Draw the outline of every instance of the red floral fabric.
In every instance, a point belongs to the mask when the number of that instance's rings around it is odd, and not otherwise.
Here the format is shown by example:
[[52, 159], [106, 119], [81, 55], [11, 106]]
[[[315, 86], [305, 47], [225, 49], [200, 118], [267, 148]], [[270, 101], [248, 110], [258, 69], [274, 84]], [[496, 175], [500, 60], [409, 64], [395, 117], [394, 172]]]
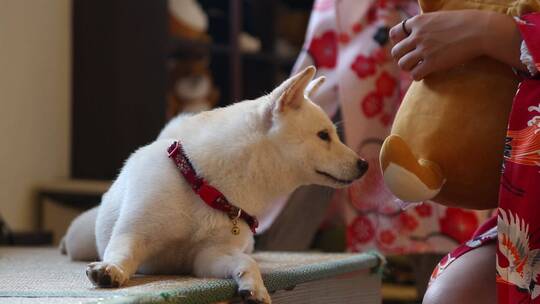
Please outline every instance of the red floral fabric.
[[[456, 249], [443, 259], [435, 269], [431, 279], [431, 283], [454, 261], [465, 253], [493, 240], [497, 240], [496, 263], [497, 300], [498, 304], [540, 303], [540, 161], [540, 79], [524, 79], [520, 84], [513, 103], [505, 144], [503, 170], [499, 194], [499, 206], [497, 215], [482, 226], [484, 232]], [[529, 51], [535, 61], [536, 66], [540, 68], [540, 12], [522, 16], [516, 22]]]
[[356, 74], [360, 79], [365, 78], [374, 74], [375, 72], [375, 63], [376, 65], [374, 58], [370, 57], [367, 57], [363, 55], [358, 55], [355, 59], [353, 63], [351, 64], [351, 68]]
[[337, 42], [336, 33], [333, 31], [328, 31], [318, 36], [313, 38], [309, 44], [308, 51], [311, 55], [313, 59], [316, 66], [323, 68], [334, 68], [336, 64], [337, 58]]
[[[340, 116], [343, 122], [346, 143], [369, 161], [370, 169], [365, 176], [346, 190], [337, 192], [329, 216], [329, 221], [341, 221], [346, 227], [347, 250], [354, 251], [377, 249], [386, 254], [437, 252], [447, 252], [472, 235], [479, 223], [487, 218], [487, 212], [467, 211], [444, 207], [427, 202], [404, 211], [394, 196], [386, 189], [380, 172], [378, 157], [381, 144], [390, 131], [392, 121], [403, 96], [411, 81], [409, 76], [401, 72], [390, 55], [389, 28], [398, 23], [404, 18], [418, 13], [417, 0], [317, 0], [314, 4], [304, 46], [305, 51], [301, 53], [293, 70], [298, 71], [308, 65], [317, 65], [318, 76], [325, 75], [327, 80], [312, 99], [317, 103], [332, 117]], [[342, 218], [336, 219], [335, 214], [340, 214]]]
[[461, 209], [453, 208], [448, 208], [444, 217], [440, 218], [439, 220], [441, 232], [447, 235], [455, 240], [459, 243], [462, 243], [468, 240], [479, 225], [477, 216], [473, 212], [467, 211]]
[[[520, 83], [514, 102], [509, 123], [505, 145], [504, 166], [499, 197], [497, 268], [497, 283], [498, 303], [540, 303], [540, 146], [540, 79], [527, 79]], [[523, 38], [537, 66], [540, 67], [540, 12], [523, 16], [517, 22]]]

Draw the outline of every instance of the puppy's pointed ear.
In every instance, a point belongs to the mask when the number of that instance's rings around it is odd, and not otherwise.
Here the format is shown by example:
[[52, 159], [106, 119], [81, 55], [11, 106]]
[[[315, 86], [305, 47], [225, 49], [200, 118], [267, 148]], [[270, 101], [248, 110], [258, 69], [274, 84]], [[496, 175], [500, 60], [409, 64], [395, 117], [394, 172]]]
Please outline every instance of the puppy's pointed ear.
[[311, 98], [315, 95], [317, 91], [325, 81], [326, 79], [326, 77], [325, 76], [321, 76], [311, 81], [306, 89], [306, 95], [310, 98]]
[[289, 109], [297, 109], [301, 106], [304, 101], [304, 96], [306, 88], [312, 79], [316, 72], [316, 68], [312, 66], [308, 66], [304, 70], [288, 79], [281, 85], [272, 92], [272, 96], [278, 100], [275, 104], [275, 109], [279, 112], [283, 112]]

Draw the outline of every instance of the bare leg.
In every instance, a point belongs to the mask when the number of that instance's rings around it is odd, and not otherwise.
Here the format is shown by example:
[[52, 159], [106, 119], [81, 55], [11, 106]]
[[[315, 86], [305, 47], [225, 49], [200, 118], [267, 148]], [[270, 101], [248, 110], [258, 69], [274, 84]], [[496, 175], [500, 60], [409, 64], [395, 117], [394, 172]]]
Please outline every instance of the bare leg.
[[194, 263], [194, 272], [196, 276], [203, 277], [233, 278], [237, 283], [239, 287], [239, 294], [249, 303], [271, 303], [271, 299], [264, 285], [259, 268], [255, 261], [248, 255], [237, 250], [225, 247], [211, 247], [203, 249], [198, 253]]
[[497, 303], [496, 286], [496, 269], [495, 265], [496, 255], [496, 244], [490, 244], [478, 248], [463, 255], [448, 266], [440, 275], [428, 289], [424, 297], [422, 304], [453, 304], [457, 303], [464, 304], [490, 304]]

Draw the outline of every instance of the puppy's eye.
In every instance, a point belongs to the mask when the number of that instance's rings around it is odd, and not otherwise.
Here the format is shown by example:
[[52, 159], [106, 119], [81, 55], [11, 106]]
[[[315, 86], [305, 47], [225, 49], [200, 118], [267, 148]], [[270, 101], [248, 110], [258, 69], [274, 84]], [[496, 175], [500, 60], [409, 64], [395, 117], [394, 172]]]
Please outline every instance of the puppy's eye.
[[317, 134], [317, 135], [321, 140], [328, 141], [329, 143], [330, 139], [330, 136], [328, 132], [323, 130], [324, 131], [319, 131]]

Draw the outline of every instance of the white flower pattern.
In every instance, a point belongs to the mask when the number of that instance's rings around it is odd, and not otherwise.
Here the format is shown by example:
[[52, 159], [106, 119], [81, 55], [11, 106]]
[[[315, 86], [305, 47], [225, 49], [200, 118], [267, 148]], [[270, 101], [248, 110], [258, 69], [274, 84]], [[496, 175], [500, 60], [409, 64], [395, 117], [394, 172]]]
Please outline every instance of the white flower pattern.
[[540, 272], [540, 249], [535, 249], [531, 250], [529, 243], [529, 224], [517, 215], [512, 214], [509, 210], [507, 213], [504, 209], [499, 209], [498, 224], [498, 233], [499, 249], [502, 254], [508, 261], [508, 266], [501, 266], [501, 262], [498, 257], [496, 265], [497, 271], [501, 279], [509, 283], [529, 292], [532, 300], [540, 295], [540, 287], [536, 279]]

